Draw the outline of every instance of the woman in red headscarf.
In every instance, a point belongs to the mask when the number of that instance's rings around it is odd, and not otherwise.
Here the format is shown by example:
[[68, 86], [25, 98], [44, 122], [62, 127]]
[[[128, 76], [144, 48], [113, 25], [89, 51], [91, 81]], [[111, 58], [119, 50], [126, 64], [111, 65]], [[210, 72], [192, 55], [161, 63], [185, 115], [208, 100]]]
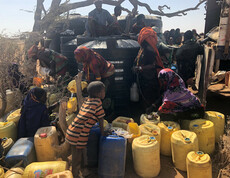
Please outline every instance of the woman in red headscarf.
[[86, 78], [88, 82], [90, 82], [96, 80], [101, 81], [105, 84], [106, 90], [106, 95], [104, 100], [103, 101], [103, 106], [105, 110], [107, 116], [113, 112], [112, 107], [113, 98], [114, 78], [115, 69], [113, 64], [106, 60], [99, 54], [91, 49], [88, 48], [84, 46], [82, 47], [78, 47], [74, 52], [75, 58], [78, 63], [82, 63], [83, 65], [83, 70]]
[[138, 55], [135, 60], [135, 65], [134, 70], [137, 74], [137, 81], [140, 87], [140, 90], [144, 107], [145, 108], [146, 108], [156, 101], [160, 96], [159, 89], [158, 74], [161, 69], [164, 68], [163, 63], [160, 57], [157, 47], [157, 35], [155, 31], [150, 27], [144, 27], [140, 32], [138, 38], [138, 43], [139, 43], [141, 47], [139, 51]]
[[[99, 54], [88, 48], [84, 46], [83, 47], [79, 47], [74, 51], [75, 59], [76, 59], [78, 63], [82, 63], [83, 65], [83, 70], [85, 74], [86, 78], [88, 82], [95, 80], [100, 80], [104, 81], [107, 78], [112, 76], [115, 72], [115, 70], [114, 65], [107, 61]], [[90, 74], [93, 74], [94, 78], [94, 79], [92, 78]]]

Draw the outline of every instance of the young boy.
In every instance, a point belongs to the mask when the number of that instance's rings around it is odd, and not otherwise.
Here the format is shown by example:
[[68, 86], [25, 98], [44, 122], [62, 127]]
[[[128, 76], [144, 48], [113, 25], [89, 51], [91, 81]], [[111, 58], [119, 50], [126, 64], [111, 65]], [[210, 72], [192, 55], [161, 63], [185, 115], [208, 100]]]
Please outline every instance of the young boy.
[[105, 85], [100, 81], [93, 81], [95, 82], [91, 82], [88, 86], [87, 89], [89, 96], [87, 99], [83, 104], [77, 116], [72, 123], [68, 128], [66, 134], [66, 141], [71, 145], [72, 159], [72, 172], [74, 177], [78, 177], [82, 162], [85, 167], [86, 163], [86, 148], [90, 131], [90, 130], [95, 123], [99, 121], [99, 125], [101, 130], [101, 134], [104, 135], [103, 120], [105, 119], [103, 119], [105, 115], [104, 111], [102, 107], [102, 103], [101, 99], [104, 99], [105, 95]]

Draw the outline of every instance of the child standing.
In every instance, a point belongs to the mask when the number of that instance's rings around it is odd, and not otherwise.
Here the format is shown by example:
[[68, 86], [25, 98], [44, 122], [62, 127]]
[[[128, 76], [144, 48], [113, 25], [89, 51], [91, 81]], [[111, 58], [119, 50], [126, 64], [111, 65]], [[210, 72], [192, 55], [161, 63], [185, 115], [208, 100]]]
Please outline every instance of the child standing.
[[68, 128], [66, 134], [66, 141], [71, 145], [72, 159], [72, 172], [74, 176], [74, 177], [78, 177], [81, 166], [81, 164], [86, 165], [86, 148], [90, 131], [92, 127], [95, 123], [99, 121], [99, 125], [101, 130], [101, 134], [104, 135], [103, 120], [105, 119], [103, 119], [105, 115], [104, 111], [102, 107], [102, 103], [101, 99], [104, 99], [105, 95], [105, 85], [100, 81], [93, 81], [95, 82], [91, 82], [88, 86], [87, 89], [89, 96], [85, 102], [83, 103], [77, 116], [72, 123]]

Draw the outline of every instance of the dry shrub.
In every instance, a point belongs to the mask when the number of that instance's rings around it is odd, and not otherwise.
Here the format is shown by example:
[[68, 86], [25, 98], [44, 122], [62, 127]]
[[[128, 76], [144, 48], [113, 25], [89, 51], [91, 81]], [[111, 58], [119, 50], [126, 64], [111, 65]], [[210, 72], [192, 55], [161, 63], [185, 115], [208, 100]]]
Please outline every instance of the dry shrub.
[[[16, 39], [11, 39], [3, 37], [4, 36], [0, 34], [0, 49], [1, 53], [0, 58], [0, 118], [4, 115], [6, 108], [8, 112], [9, 112], [8, 108], [13, 109], [19, 107], [22, 99], [22, 96], [17, 87], [16, 89], [13, 83], [13, 79], [9, 74], [9, 67], [14, 63], [19, 64], [20, 68], [19, 67], [20, 72], [24, 65], [23, 66], [25, 56], [24, 49], [24, 41], [23, 41]], [[26, 84], [30, 81], [29, 77], [24, 77], [23, 79], [19, 78], [19, 82], [22, 82]], [[11, 90], [15, 96], [11, 99], [10, 100], [10, 104], [9, 101], [7, 91], [8, 91]]]

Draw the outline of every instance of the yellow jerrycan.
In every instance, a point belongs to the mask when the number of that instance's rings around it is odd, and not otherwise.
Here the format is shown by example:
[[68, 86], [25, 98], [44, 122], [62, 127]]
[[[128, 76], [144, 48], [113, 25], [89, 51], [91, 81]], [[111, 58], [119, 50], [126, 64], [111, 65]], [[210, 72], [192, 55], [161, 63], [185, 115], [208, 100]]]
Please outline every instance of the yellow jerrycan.
[[16, 124], [12, 121], [8, 122], [0, 122], [0, 138], [5, 138], [3, 137], [12, 138], [14, 142], [15, 140], [16, 142], [17, 136], [17, 129]]
[[23, 174], [23, 178], [30, 178], [45, 177], [51, 174], [52, 174], [64, 171], [68, 169], [68, 165], [66, 161], [50, 161], [46, 162], [34, 162], [28, 165], [25, 169]]
[[[68, 90], [72, 93], [77, 93], [76, 82], [76, 80], [71, 80], [73, 81], [70, 81], [67, 87]], [[84, 90], [88, 85], [89, 84], [85, 81], [81, 81], [81, 89]]]
[[223, 136], [224, 132], [225, 121], [225, 117], [224, 114], [218, 112], [212, 111], [206, 111], [205, 114], [205, 119], [207, 119], [213, 122], [214, 123], [215, 131], [215, 141], [218, 142], [219, 142], [220, 138], [220, 136]]
[[128, 138], [128, 140], [130, 143], [134, 140], [133, 139], [138, 137], [141, 136], [141, 132], [137, 123], [134, 123], [130, 122], [129, 124], [128, 122], [127, 132], [128, 130], [129, 134], [132, 134], [132, 138]]
[[147, 124], [142, 124], [139, 126], [141, 133], [141, 135], [147, 135], [155, 137], [159, 144], [160, 146], [161, 136], [160, 128], [156, 125], [152, 123], [145, 123]]
[[65, 171], [53, 174], [51, 174], [45, 177], [48, 178], [73, 178], [72, 172], [68, 170]]
[[16, 124], [17, 127], [21, 114], [20, 111], [21, 113], [21, 109], [18, 109], [16, 110], [9, 115], [6, 120], [7, 122], [12, 121]]
[[77, 98], [76, 97], [73, 97], [69, 98], [69, 99], [67, 103], [67, 113], [71, 114], [72, 113], [77, 111]]
[[5, 173], [5, 178], [22, 178], [24, 170], [24, 168], [20, 167], [15, 167], [17, 168], [12, 168]]
[[170, 156], [172, 155], [171, 148], [171, 136], [175, 131], [180, 130], [180, 125], [178, 123], [171, 121], [164, 121], [159, 123], [158, 124], [159, 128], [160, 126], [161, 132], [161, 137], [160, 148], [160, 152], [161, 154], [166, 156]]
[[208, 120], [201, 119], [197, 119], [190, 122], [189, 129], [197, 134], [199, 146], [199, 150], [204, 152], [205, 153], [211, 154], [214, 152], [215, 148], [215, 131], [213, 122], [212, 122]]
[[186, 159], [187, 175], [188, 178], [212, 178], [212, 166], [210, 156], [207, 154], [205, 154], [201, 151], [196, 151], [198, 152], [192, 151], [190, 152], [189, 152]]
[[187, 154], [191, 151], [197, 151], [199, 150], [198, 141], [197, 135], [193, 132], [185, 130], [180, 130], [174, 132], [171, 137], [171, 141], [172, 157], [173, 162], [176, 168], [183, 171], [186, 171], [186, 160]]
[[156, 112], [152, 112], [152, 113], [148, 115], [149, 114], [142, 114], [140, 117], [140, 124], [144, 124], [149, 123], [149, 122], [157, 125], [160, 121], [160, 117]]
[[13, 142], [12, 138], [9, 138], [6, 137], [2, 138], [2, 145], [4, 149], [4, 154], [5, 156], [14, 144], [14, 140]]
[[128, 123], [130, 122], [134, 122], [134, 120], [132, 118], [120, 116], [118, 117], [113, 121], [112, 122], [112, 127], [116, 127], [123, 128], [125, 130], [127, 130]]
[[39, 162], [46, 161], [52, 161], [56, 160], [56, 153], [52, 147], [52, 145], [59, 145], [58, 138], [58, 134], [55, 127], [54, 126], [51, 126], [47, 127], [43, 127], [37, 130], [37, 131], [34, 137], [34, 142], [37, 158], [37, 159]]
[[147, 135], [143, 135], [139, 137], [134, 139], [132, 145], [132, 150], [134, 167], [135, 171], [139, 176], [144, 177], [155, 177], [159, 174], [160, 170], [160, 146], [158, 142], [154, 137]]
[[0, 178], [4, 178], [4, 170], [1, 166], [0, 169]]

